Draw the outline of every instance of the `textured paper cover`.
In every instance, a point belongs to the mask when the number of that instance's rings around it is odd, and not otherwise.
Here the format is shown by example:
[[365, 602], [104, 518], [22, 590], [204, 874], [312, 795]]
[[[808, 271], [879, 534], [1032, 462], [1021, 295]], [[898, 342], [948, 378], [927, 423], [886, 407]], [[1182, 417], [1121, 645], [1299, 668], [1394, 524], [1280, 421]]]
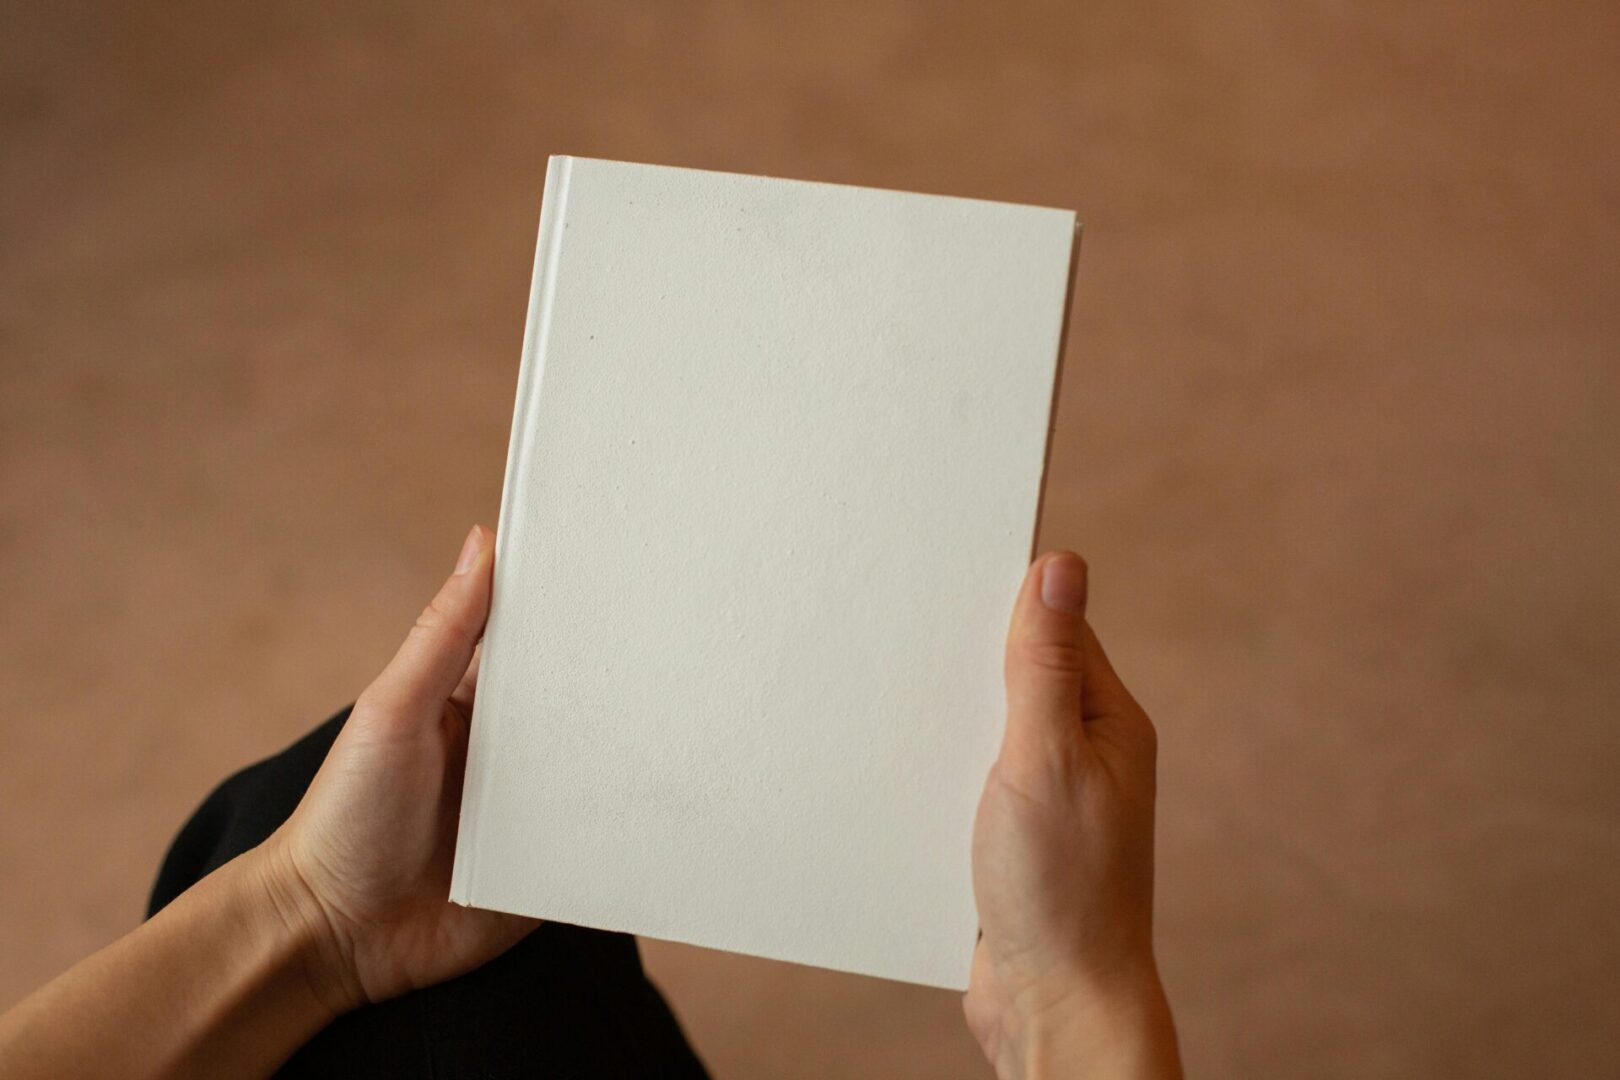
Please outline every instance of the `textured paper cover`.
[[1076, 229], [1073, 213], [1045, 208], [582, 159], [553, 158], [548, 175], [499, 531], [494, 608], [484, 647], [452, 891], [458, 902], [932, 985], [965, 987], [976, 928], [968, 859], [972, 814], [1003, 725], [1000, 656], [1012, 599], [1032, 547]]

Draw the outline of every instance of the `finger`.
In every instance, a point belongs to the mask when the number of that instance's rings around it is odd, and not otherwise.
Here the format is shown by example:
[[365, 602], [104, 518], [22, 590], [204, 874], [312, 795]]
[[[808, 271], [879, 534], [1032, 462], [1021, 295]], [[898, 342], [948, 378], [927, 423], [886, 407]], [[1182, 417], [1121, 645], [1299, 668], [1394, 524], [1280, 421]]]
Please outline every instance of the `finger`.
[[455, 569], [421, 615], [391, 662], [363, 696], [376, 703], [397, 710], [439, 710], [464, 677], [489, 613], [493, 553], [490, 533], [476, 525], [465, 541]]
[[1008, 714], [1002, 756], [1036, 762], [1083, 751], [1085, 738], [1081, 719], [1087, 667], [1086, 630], [1084, 619], [1087, 590], [1087, 567], [1073, 552], [1060, 551], [1043, 556], [1030, 567], [1017, 600], [1007, 642], [1005, 672]]
[[463, 716], [470, 719], [475, 700], [478, 675], [481, 667], [482, 648], [476, 648], [467, 668], [450, 697], [450, 701], [459, 709]]

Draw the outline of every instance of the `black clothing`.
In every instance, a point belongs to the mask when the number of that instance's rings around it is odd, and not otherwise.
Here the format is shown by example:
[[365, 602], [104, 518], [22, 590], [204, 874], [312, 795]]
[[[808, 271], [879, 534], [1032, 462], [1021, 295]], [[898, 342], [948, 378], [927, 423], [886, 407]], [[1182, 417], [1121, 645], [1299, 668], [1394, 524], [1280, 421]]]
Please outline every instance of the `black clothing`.
[[[291, 1078], [389, 1078], [393, 1080], [484, 1080], [619, 1077], [707, 1080], [707, 1074], [657, 990], [645, 976], [634, 937], [548, 922], [500, 957], [465, 976], [342, 1016], [291, 1057], [276, 1075]], [[148, 918], [207, 873], [266, 839], [296, 807], [350, 712], [347, 708], [281, 753], [244, 769], [222, 783], [184, 825], [165, 858], [151, 896]]]

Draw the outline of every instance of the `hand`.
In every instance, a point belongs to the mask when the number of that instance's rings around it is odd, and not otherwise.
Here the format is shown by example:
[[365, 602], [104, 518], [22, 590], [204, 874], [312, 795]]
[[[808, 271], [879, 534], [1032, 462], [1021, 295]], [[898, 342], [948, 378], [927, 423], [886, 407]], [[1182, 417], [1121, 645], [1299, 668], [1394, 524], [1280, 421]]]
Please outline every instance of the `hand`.
[[297, 810], [267, 841], [204, 877], [146, 923], [79, 963], [0, 1016], [0, 1074], [10, 1077], [162, 1077], [267, 1075], [337, 1014], [466, 972], [509, 948], [536, 925], [533, 920], [454, 906], [447, 899], [477, 661], [472, 658], [489, 609], [493, 555], [490, 534], [476, 527], [469, 536], [455, 570], [382, 675], [364, 692]]
[[1151, 934], [1156, 736], [1151, 722], [1120, 681], [1084, 618], [1087, 587], [1086, 566], [1076, 555], [1058, 551], [1032, 565], [1017, 600], [1006, 652], [1007, 720], [1003, 744], [981, 798], [973, 841], [974, 884], [982, 931], [964, 1004], [970, 1027], [1002, 1079], [1042, 1076], [1180, 1076], [1173, 1028], [1154, 962]]
[[476, 526], [467, 538], [455, 568], [383, 673], [364, 691], [300, 805], [286, 823], [253, 853], [275, 907], [294, 929], [315, 942], [307, 977], [335, 1013], [463, 974], [500, 954], [538, 925], [534, 920], [450, 904], [448, 897], [466, 749], [477, 674], [474, 652], [488, 615], [492, 584], [493, 536]]

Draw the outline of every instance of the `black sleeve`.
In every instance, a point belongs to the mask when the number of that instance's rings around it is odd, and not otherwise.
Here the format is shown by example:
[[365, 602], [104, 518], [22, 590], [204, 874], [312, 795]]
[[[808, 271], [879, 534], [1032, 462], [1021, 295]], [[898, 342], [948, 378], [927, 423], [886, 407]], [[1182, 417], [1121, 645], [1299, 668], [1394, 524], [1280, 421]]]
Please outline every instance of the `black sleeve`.
[[[403, 1080], [624, 1077], [705, 1080], [707, 1075], [661, 995], [645, 976], [634, 937], [547, 922], [503, 956], [462, 977], [345, 1015], [319, 1034], [282, 1066], [279, 1077], [397, 1078]], [[203, 801], [175, 838], [160, 869], [150, 898], [149, 917], [206, 874], [267, 838], [294, 810], [350, 713], [346, 708], [280, 753], [231, 775]]]

